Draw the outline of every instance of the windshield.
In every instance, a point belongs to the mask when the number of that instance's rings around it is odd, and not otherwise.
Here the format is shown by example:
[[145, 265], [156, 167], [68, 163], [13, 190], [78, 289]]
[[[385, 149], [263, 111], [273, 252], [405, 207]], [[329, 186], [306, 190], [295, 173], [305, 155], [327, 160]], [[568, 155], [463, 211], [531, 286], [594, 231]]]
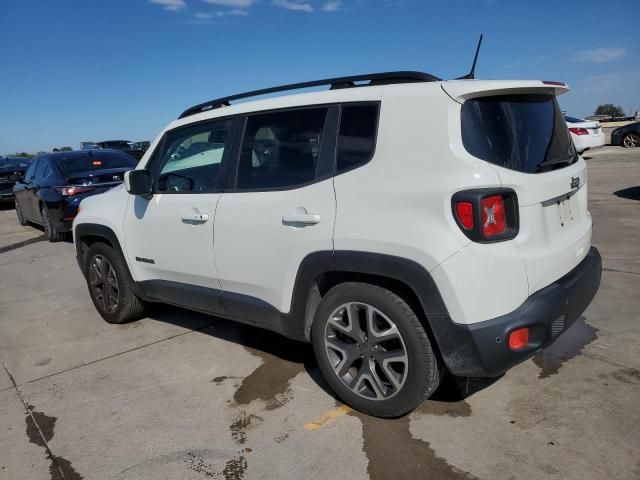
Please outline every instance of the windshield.
[[110, 154], [105, 152], [95, 151], [91, 151], [84, 154], [75, 154], [71, 156], [59, 158], [57, 160], [59, 166], [65, 173], [74, 173], [84, 171], [101, 170], [123, 168], [128, 168], [133, 169], [137, 163], [134, 159], [124, 154], [114, 152]]
[[23, 168], [27, 167], [30, 163], [29, 159], [23, 158], [15, 158], [0, 157], [0, 168], [5, 167], [19, 167]]
[[463, 145], [471, 155], [499, 166], [526, 173], [538, 173], [565, 166], [575, 162], [578, 158], [569, 135], [567, 127], [555, 97], [551, 95], [543, 95], [521, 94], [522, 95], [493, 96], [470, 99], [463, 104], [461, 113]]

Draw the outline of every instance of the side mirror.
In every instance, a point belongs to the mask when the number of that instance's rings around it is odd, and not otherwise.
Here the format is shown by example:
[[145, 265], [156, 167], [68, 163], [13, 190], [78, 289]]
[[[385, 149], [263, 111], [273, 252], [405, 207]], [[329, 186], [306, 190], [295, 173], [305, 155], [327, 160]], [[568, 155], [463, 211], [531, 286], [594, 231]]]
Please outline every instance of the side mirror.
[[125, 172], [124, 177], [125, 188], [131, 195], [141, 195], [143, 196], [152, 194], [152, 184], [150, 171], [145, 169], [141, 169], [137, 170], [133, 170]]

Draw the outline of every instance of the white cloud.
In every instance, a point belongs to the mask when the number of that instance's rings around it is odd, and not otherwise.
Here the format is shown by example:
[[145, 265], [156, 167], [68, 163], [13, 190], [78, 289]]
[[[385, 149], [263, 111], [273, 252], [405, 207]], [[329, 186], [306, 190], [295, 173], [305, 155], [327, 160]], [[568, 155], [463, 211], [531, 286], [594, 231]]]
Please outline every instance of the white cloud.
[[178, 11], [186, 7], [186, 3], [185, 0], [149, 0], [149, 3], [161, 5], [168, 11]]
[[195, 14], [195, 17], [201, 20], [203, 20], [210, 19], [212, 16], [212, 14], [200, 12], [199, 12]]
[[290, 10], [302, 11], [307, 12], [312, 12], [313, 8], [310, 4], [305, 2], [301, 0], [272, 0], [272, 4], [277, 7], [284, 8]]
[[217, 5], [225, 7], [230, 7], [236, 9], [250, 8], [257, 0], [202, 0], [205, 2], [210, 4]]
[[326, 1], [322, 8], [323, 11], [328, 12], [332, 12], [336, 11], [340, 9], [342, 5], [342, 0], [330, 0]]
[[625, 48], [595, 48], [597, 49], [578, 50], [571, 57], [573, 61], [584, 61], [601, 63], [603, 62], [616, 61], [626, 56], [627, 52]]
[[233, 10], [221, 11], [217, 11], [215, 12], [216, 16], [220, 17], [225, 16], [247, 16], [248, 12], [244, 10], [240, 9], [231, 9]]

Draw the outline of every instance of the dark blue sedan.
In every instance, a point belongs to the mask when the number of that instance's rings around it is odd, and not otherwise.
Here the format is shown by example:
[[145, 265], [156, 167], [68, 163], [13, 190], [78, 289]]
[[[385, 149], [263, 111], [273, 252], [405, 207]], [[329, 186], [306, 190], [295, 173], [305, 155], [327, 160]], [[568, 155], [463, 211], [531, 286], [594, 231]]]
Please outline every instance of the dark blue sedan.
[[42, 155], [32, 162], [22, 179], [15, 183], [14, 190], [17, 216], [21, 226], [31, 222], [42, 226], [49, 241], [61, 241], [71, 229], [73, 220], [77, 213], [80, 202], [85, 197], [101, 193], [121, 183], [125, 172], [135, 168], [137, 161], [119, 150], [97, 150], [64, 152]]

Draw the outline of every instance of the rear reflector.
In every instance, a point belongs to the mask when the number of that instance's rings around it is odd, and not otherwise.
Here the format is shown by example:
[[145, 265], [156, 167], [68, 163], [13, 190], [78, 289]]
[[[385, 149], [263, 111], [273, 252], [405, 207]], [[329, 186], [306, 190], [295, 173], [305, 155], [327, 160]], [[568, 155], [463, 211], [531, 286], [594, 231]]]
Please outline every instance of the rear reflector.
[[510, 333], [508, 342], [510, 350], [518, 350], [526, 347], [529, 342], [529, 329], [530, 328], [526, 327], [515, 330]]
[[93, 166], [100, 166], [102, 165], [102, 161], [100, 160], [93, 160], [92, 163]]
[[461, 201], [456, 203], [456, 213], [459, 220], [463, 227], [468, 230], [472, 230], [474, 226], [473, 211], [473, 204], [470, 202], [465, 202]]
[[500, 195], [493, 195], [482, 199], [481, 203], [482, 213], [482, 225], [483, 233], [486, 238], [490, 238], [504, 233], [506, 229], [505, 207], [503, 197]]
[[569, 131], [574, 134], [577, 135], [588, 135], [589, 133], [587, 129], [583, 128], [569, 128]]

